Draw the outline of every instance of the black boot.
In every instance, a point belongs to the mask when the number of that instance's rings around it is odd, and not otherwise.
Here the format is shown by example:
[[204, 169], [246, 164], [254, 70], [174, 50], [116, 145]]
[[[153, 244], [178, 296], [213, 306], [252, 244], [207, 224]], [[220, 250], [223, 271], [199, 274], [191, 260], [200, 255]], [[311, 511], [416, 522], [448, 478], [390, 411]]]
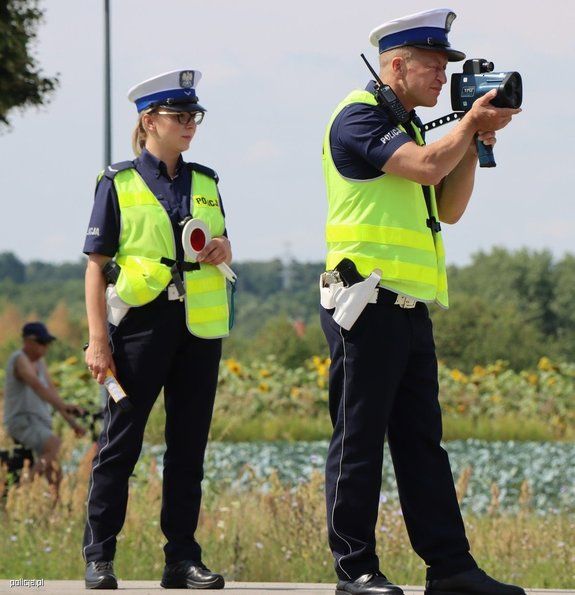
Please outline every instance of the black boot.
[[348, 581], [340, 580], [337, 585], [336, 590], [336, 595], [344, 595], [348, 594], [359, 595], [404, 595], [403, 590], [389, 581], [385, 576], [379, 572], [371, 574], [365, 574], [352, 581]]
[[223, 576], [219, 574], [211, 572], [204, 564], [193, 561], [186, 560], [175, 563], [166, 565], [163, 574], [161, 582], [161, 586], [165, 588], [211, 589], [223, 589], [225, 582]]
[[499, 582], [488, 575], [481, 569], [476, 568], [444, 579], [428, 580], [426, 583], [425, 595], [526, 595], [525, 591], [520, 587]]
[[85, 583], [86, 589], [117, 589], [118, 587], [116, 576], [115, 577], [112, 561], [92, 561], [87, 563], [85, 575]]

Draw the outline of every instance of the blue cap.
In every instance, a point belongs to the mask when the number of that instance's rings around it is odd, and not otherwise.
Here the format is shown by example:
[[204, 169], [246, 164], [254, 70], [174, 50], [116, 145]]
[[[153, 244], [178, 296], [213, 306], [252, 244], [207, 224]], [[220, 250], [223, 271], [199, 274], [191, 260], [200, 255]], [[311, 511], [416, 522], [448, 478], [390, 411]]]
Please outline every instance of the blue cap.
[[175, 70], [154, 77], [140, 83], [131, 88], [128, 94], [128, 99], [136, 104], [138, 112], [154, 107], [164, 107], [174, 111], [182, 111], [191, 112], [195, 111], [206, 112], [205, 108], [200, 105], [196, 93], [196, 87], [202, 77], [201, 72], [194, 70]]
[[46, 344], [53, 341], [57, 338], [50, 334], [46, 326], [41, 322], [31, 322], [25, 324], [22, 329], [22, 337], [27, 338], [31, 338], [37, 341], [37, 342]]
[[389, 21], [379, 26], [370, 33], [370, 42], [379, 49], [379, 53], [399, 47], [410, 46], [444, 52], [449, 61], [459, 61], [465, 59], [465, 53], [451, 48], [447, 35], [450, 31], [452, 22], [456, 18], [456, 14], [449, 8], [441, 8], [417, 13]]

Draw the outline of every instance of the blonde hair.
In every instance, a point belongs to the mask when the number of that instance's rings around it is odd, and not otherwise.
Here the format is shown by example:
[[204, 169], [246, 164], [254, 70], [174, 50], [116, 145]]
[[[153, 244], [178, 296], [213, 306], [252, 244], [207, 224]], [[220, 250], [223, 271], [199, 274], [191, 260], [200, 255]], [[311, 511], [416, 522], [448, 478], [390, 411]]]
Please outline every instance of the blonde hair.
[[132, 134], [132, 147], [133, 151], [136, 156], [140, 156], [142, 151], [145, 146], [148, 135], [148, 133], [143, 124], [143, 116], [150, 113], [154, 110], [151, 108], [144, 110], [140, 112], [136, 126]]

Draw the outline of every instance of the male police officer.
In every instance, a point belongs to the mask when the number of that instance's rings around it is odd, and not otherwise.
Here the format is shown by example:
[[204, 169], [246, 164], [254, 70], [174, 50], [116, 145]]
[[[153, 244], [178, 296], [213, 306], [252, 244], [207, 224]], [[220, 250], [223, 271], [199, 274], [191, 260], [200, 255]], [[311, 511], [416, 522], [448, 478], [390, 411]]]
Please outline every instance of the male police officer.
[[[327, 458], [326, 479], [328, 534], [338, 576], [337, 593], [402, 594], [380, 571], [374, 546], [381, 478], [383, 443], [386, 432], [396, 475], [400, 500], [411, 543], [427, 565], [426, 595], [481, 594], [524, 595], [522, 588], [499, 583], [480, 570], [469, 551], [447, 454], [441, 447], [441, 415], [438, 400], [437, 367], [432, 331], [426, 302], [448, 307], [444, 254], [439, 222], [454, 223], [462, 216], [471, 195], [477, 163], [474, 135], [488, 144], [495, 144], [495, 131], [506, 126], [519, 110], [494, 108], [492, 92], [477, 100], [462, 121], [439, 141], [425, 147], [415, 106], [434, 106], [446, 80], [445, 69], [448, 62], [462, 60], [466, 55], [451, 48], [447, 36], [455, 14], [449, 9], [435, 9], [388, 22], [373, 31], [369, 40], [380, 49], [380, 78], [389, 85], [411, 118], [402, 127], [377, 100], [375, 82], [350, 94], [337, 106], [326, 131], [323, 158], [329, 204], [327, 227], [327, 270], [323, 278], [321, 321], [331, 352], [329, 400], [334, 430]], [[365, 308], [353, 324], [353, 310], [360, 292], [354, 281], [370, 276]], [[354, 264], [361, 277], [348, 274]], [[328, 273], [337, 267], [342, 273]]]

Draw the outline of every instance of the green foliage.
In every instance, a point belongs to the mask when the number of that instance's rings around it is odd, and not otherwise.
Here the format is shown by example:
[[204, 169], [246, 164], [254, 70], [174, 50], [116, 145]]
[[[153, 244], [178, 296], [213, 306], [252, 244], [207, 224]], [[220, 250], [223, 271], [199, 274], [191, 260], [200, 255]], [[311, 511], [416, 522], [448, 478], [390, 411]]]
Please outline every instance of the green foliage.
[[238, 276], [238, 284], [236, 298], [236, 322], [234, 334], [249, 340], [263, 328], [269, 319], [274, 318], [280, 321], [284, 319], [301, 320], [305, 323], [317, 322], [319, 297], [318, 280], [323, 265], [318, 263], [293, 263], [286, 269], [278, 259], [270, 262], [250, 262], [233, 264]]
[[[444, 441], [467, 440], [471, 438], [488, 442], [500, 441], [535, 442], [547, 442], [556, 440], [556, 433], [545, 419], [533, 417], [526, 419], [510, 414], [487, 418], [464, 416], [460, 414], [444, 414], [442, 420]], [[575, 435], [572, 431], [566, 439], [575, 440]]]
[[9, 280], [15, 283], [24, 283], [26, 274], [25, 266], [12, 252], [4, 252], [0, 254], [0, 280]]
[[[439, 364], [440, 400], [445, 419], [444, 439], [449, 440], [473, 437], [488, 440], [575, 440], [575, 412], [572, 406], [572, 398], [575, 391], [575, 364], [556, 363], [543, 357], [535, 369], [516, 372], [501, 361], [486, 367], [476, 365], [470, 374]], [[331, 431], [327, 407], [327, 390], [329, 359], [313, 355], [304, 365], [293, 368], [282, 365], [273, 355], [246, 363], [233, 358], [223, 360], [220, 367], [218, 390], [211, 434], [212, 439], [232, 441], [277, 440], [305, 440], [328, 439]], [[51, 359], [50, 371], [63, 398], [95, 411], [100, 406], [100, 389], [87, 370], [81, 357], [63, 349], [66, 360]], [[154, 406], [146, 431], [146, 442], [162, 444], [164, 439], [164, 408], [161, 396]], [[4, 370], [0, 368], [0, 398], [4, 382]]]
[[44, 282], [61, 282], [73, 280], [76, 281], [83, 280], [86, 267], [86, 258], [81, 258], [78, 262], [74, 263], [51, 264], [39, 261], [31, 261], [25, 268], [26, 280], [29, 282], [43, 283]]
[[[557, 364], [543, 357], [535, 369], [517, 373], [501, 361], [486, 367], [476, 365], [470, 375], [441, 364], [439, 369], [441, 405], [445, 415], [445, 440], [473, 437], [492, 440], [516, 439], [521, 440], [575, 440], [575, 414], [571, 402], [575, 387], [575, 364]], [[302, 366], [291, 368], [281, 365], [273, 355], [263, 360], [256, 360], [249, 363], [232, 358], [222, 361], [212, 432], [212, 439], [233, 441], [271, 439], [301, 440], [306, 439], [329, 438], [331, 431], [327, 414], [327, 389], [329, 360], [315, 355]], [[150, 421], [154, 434], [161, 443], [163, 423], [162, 411], [159, 404]], [[146, 439], [153, 440], [151, 433]]]
[[0, 256], [0, 312], [7, 303], [17, 304], [20, 311], [24, 313], [34, 313], [36, 318], [47, 318], [59, 302], [64, 301], [75, 318], [80, 318], [84, 316], [84, 283], [85, 259], [81, 259], [75, 263], [54, 264], [35, 261], [26, 264], [21, 261], [11, 252], [2, 252]]
[[575, 363], [556, 363], [543, 356], [535, 369], [518, 372], [512, 370], [504, 361], [499, 361], [486, 367], [474, 366], [471, 374], [466, 374], [455, 368], [451, 369], [446, 366], [440, 366], [439, 375], [442, 408], [448, 414], [456, 414], [476, 420], [515, 417], [521, 424], [533, 420], [541, 420], [554, 434], [556, 438], [569, 436], [574, 438], [575, 420], [575, 411], [572, 405], [572, 400], [575, 389]]
[[470, 265], [463, 267], [450, 267], [449, 274], [452, 308], [446, 313], [433, 308], [438, 353], [448, 364], [470, 370], [475, 364], [485, 364], [504, 358], [516, 370], [535, 365], [541, 357], [548, 355], [565, 360], [572, 359], [575, 345], [575, 317], [568, 305], [573, 298], [575, 285], [575, 258], [569, 254], [555, 264], [549, 251], [532, 251], [525, 249], [512, 252], [502, 248], [494, 248], [488, 253], [480, 252], [474, 255]]
[[83, 362], [83, 358], [72, 355], [66, 359], [61, 361], [55, 361], [49, 365], [49, 370], [55, 385], [63, 399], [67, 401], [81, 406], [91, 411], [98, 411], [101, 405], [100, 388], [98, 384], [93, 378]]
[[7, 0], [0, 4], [0, 124], [9, 125], [8, 114], [15, 107], [23, 108], [33, 105], [37, 106], [45, 104], [49, 96], [54, 90], [58, 83], [58, 78], [48, 78], [43, 76], [32, 53], [32, 47], [36, 37], [38, 26], [42, 19], [42, 12], [38, 7], [38, 0]]
[[574, 302], [575, 280], [575, 256], [571, 255], [567, 255], [557, 265], [554, 272], [554, 293], [550, 308], [556, 320], [556, 327], [555, 332], [561, 355], [573, 358], [575, 351], [575, 311]]
[[[266, 320], [260, 330], [252, 338], [247, 338], [233, 334], [224, 344], [224, 352], [226, 357], [240, 358], [244, 360], [259, 359], [265, 354], [273, 354], [278, 363], [289, 368], [295, 368], [302, 365], [308, 359], [317, 354], [327, 356], [327, 345], [322, 331], [317, 321], [307, 325], [301, 320], [291, 321], [284, 315], [271, 317]], [[301, 336], [296, 330], [298, 326], [302, 332]]]
[[[499, 247], [488, 252], [475, 254], [468, 266], [450, 267], [449, 276], [451, 308], [447, 311], [431, 306], [439, 357], [449, 365], [469, 372], [476, 365], [485, 365], [500, 359], [506, 360], [515, 371], [535, 366], [541, 357], [548, 356], [564, 361], [572, 360], [575, 352], [575, 310], [572, 306], [575, 289], [575, 256], [567, 255], [555, 263], [548, 251], [522, 250], [511, 252]], [[273, 353], [284, 366], [297, 367], [313, 354], [325, 357], [327, 349], [318, 321], [318, 277], [324, 266], [320, 263], [292, 263], [287, 267], [278, 260], [267, 262], [234, 263], [239, 278], [236, 299], [236, 323], [230, 338], [223, 343], [226, 356], [243, 359], [259, 359]], [[84, 327], [84, 291], [83, 287], [84, 261], [59, 265], [37, 262], [23, 264], [11, 253], [0, 254], [0, 315], [6, 305], [16, 304], [24, 317], [34, 312], [36, 318], [46, 319], [63, 299], [75, 326]]]
[[554, 296], [556, 277], [556, 266], [549, 251], [545, 250], [539, 252], [526, 249], [510, 252], [503, 248], [494, 247], [489, 253], [481, 252], [474, 254], [470, 265], [465, 267], [451, 267], [449, 273], [450, 285], [460, 294], [482, 297], [488, 303], [495, 306], [501, 306], [508, 302], [512, 302], [522, 314], [525, 322], [532, 324], [545, 335], [552, 335], [556, 327], [555, 316], [550, 306]]
[[510, 361], [515, 369], [522, 369], [533, 365], [538, 355], [548, 352], [542, 339], [543, 335], [536, 326], [525, 321], [524, 312], [520, 311], [514, 302], [491, 303], [473, 295], [458, 294], [452, 297], [452, 306], [447, 310], [433, 309], [434, 333], [438, 356], [452, 366], [468, 370], [477, 364], [486, 364], [500, 359]]
[[81, 258], [77, 263], [65, 263], [57, 264], [35, 261], [25, 264], [13, 252], [2, 252], [0, 255], [0, 281], [11, 280], [15, 283], [24, 283], [47, 282], [75, 280], [83, 279], [86, 263], [86, 258]]
[[33, 282], [18, 284], [9, 281], [0, 281], [0, 312], [2, 309], [2, 305], [10, 303], [17, 304], [21, 312], [27, 313], [34, 312], [35, 318], [46, 319], [60, 301], [64, 301], [68, 306], [72, 314], [77, 318], [84, 317], [85, 313], [84, 298], [84, 285], [82, 280], [51, 281]]
[[238, 291], [252, 294], [260, 298], [267, 298], [274, 294], [283, 293], [296, 294], [300, 292], [307, 292], [311, 288], [316, 289], [318, 284], [318, 277], [323, 268], [323, 264], [317, 263], [300, 263], [292, 261], [287, 266], [277, 259], [269, 262], [257, 262], [235, 263], [234, 268], [238, 275]]

